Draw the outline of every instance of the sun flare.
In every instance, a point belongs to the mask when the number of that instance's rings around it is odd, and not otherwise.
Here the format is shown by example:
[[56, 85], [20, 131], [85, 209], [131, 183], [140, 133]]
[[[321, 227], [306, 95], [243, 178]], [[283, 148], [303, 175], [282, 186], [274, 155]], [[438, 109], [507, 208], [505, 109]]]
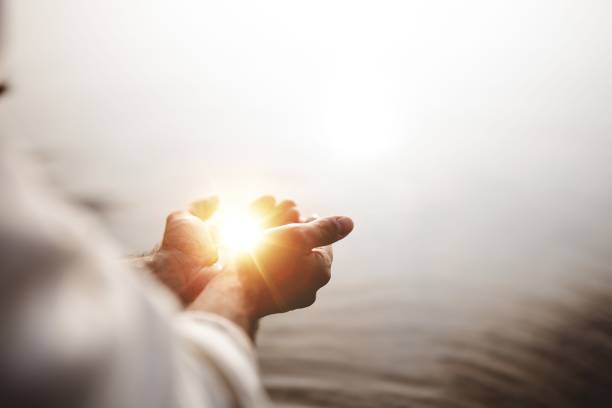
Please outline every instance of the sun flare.
[[263, 237], [263, 230], [260, 220], [250, 214], [238, 212], [222, 212], [217, 215], [215, 222], [218, 233], [219, 245], [228, 249], [233, 252], [240, 252], [253, 250]]

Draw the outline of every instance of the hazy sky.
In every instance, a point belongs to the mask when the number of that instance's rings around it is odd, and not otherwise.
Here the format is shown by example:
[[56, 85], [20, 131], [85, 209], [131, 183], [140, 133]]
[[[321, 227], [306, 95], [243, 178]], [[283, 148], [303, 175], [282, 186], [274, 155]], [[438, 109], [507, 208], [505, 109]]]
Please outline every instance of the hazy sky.
[[[216, 191], [242, 201], [264, 191], [296, 199], [307, 212], [344, 213], [355, 216], [358, 227], [352, 244], [355, 257], [364, 256], [364, 248], [393, 255], [407, 242], [419, 242], [419, 251], [436, 250], [439, 239], [478, 253], [477, 237], [488, 243], [492, 233], [507, 228], [511, 242], [523, 243], [522, 233], [547, 245], [563, 225], [606, 226], [612, 189], [609, 160], [612, 146], [612, 3], [605, 1], [260, 1], [160, 1], [9, 0], [6, 44], [3, 65], [14, 91], [0, 106], [0, 130], [4, 136], [30, 141], [56, 158], [53, 168], [69, 189], [107, 198], [118, 206], [111, 216], [111, 228], [130, 250], [145, 249], [157, 241], [164, 213], [184, 205], [193, 197]], [[461, 238], [470, 232], [474, 235], [467, 243]]]

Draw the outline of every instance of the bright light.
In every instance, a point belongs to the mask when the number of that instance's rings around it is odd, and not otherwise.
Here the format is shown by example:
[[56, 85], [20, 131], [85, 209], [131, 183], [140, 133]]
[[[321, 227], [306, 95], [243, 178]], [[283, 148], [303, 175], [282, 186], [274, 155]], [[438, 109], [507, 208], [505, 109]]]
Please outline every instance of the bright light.
[[260, 220], [248, 214], [236, 212], [221, 212], [215, 218], [215, 223], [217, 227], [219, 243], [221, 247], [225, 247], [233, 252], [237, 252], [248, 251], [254, 249], [261, 239], [263, 234], [263, 230]]

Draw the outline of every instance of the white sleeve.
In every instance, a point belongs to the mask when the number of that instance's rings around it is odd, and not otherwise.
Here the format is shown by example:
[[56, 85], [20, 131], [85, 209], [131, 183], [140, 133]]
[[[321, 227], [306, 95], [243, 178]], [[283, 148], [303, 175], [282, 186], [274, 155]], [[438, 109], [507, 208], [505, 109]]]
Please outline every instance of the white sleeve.
[[178, 361], [183, 372], [181, 376], [183, 380], [180, 394], [185, 407], [211, 406], [244, 407], [261, 407], [267, 405], [267, 398], [263, 390], [257, 368], [256, 356], [250, 340], [235, 324], [217, 315], [201, 312], [185, 312], [175, 320], [175, 329], [181, 340], [181, 356]]
[[246, 336], [231, 323], [213, 315], [181, 312], [172, 296], [150, 276], [142, 276], [127, 268], [119, 259], [118, 251], [103, 234], [94, 219], [45, 185], [37, 175], [0, 147], [0, 189], [4, 197], [0, 200], [0, 396], [2, 406], [27, 407], [155, 408], [256, 407], [265, 406], [267, 400], [259, 379], [254, 351]]

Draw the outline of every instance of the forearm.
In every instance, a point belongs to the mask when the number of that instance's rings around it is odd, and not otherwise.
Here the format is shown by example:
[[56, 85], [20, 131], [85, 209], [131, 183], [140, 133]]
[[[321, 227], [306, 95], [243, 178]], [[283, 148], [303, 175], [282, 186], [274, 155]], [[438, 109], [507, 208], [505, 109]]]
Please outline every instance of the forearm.
[[258, 318], [254, 311], [253, 300], [237, 275], [233, 273], [224, 273], [211, 281], [197, 298], [187, 308], [187, 310], [198, 311], [202, 311], [215, 314], [231, 321], [241, 328], [254, 342], [258, 324]]

